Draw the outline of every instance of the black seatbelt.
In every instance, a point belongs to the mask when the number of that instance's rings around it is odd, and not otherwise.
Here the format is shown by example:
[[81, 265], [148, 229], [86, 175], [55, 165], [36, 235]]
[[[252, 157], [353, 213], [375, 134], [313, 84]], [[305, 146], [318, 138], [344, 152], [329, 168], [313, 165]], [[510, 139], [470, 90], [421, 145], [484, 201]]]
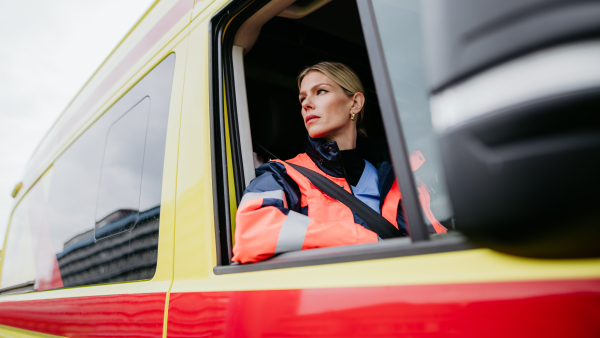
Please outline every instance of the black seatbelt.
[[[401, 232], [385, 218], [352, 194], [349, 193], [327, 178], [319, 173], [307, 168], [287, 162], [282, 161], [291, 166], [308, 179], [320, 190], [332, 198], [347, 206], [366, 222], [370, 229], [376, 233], [380, 238], [385, 239], [399, 237], [403, 236]], [[257, 145], [272, 159], [279, 159], [274, 155], [262, 145]]]
[[320, 190], [332, 198], [337, 200], [347, 206], [365, 221], [371, 230], [375, 232], [380, 238], [385, 239], [393, 238], [402, 236], [401, 232], [385, 218], [352, 194], [348, 192], [324, 176], [312, 170], [289, 162], [285, 162], [307, 178]]

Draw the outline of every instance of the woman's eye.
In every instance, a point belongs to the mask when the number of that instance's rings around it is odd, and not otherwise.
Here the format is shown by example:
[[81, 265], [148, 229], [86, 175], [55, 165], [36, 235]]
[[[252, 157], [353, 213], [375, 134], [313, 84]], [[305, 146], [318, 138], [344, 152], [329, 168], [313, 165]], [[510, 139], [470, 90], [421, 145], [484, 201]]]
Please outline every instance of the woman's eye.
[[304, 103], [302, 102], [306, 99], [304, 98], [300, 98], [299, 102], [300, 100], [300, 103]]
[[317, 94], [319, 94], [327, 92], [327, 90], [323, 89], [319, 89], [317, 92]]

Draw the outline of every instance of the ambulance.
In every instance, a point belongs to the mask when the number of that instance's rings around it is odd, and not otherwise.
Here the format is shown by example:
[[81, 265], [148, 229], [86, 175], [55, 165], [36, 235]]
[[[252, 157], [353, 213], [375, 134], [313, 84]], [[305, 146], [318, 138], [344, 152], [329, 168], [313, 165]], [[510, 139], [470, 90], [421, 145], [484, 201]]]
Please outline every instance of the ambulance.
[[[157, 0], [109, 55], [52, 126], [35, 151], [13, 193], [14, 201], [0, 263], [0, 337], [600, 337], [600, 2], [564, 0]], [[302, 68], [323, 61], [339, 61], [354, 69], [364, 84], [367, 104], [365, 127], [370, 137], [387, 141], [401, 193], [409, 236], [372, 243], [289, 252], [256, 263], [232, 264], [236, 211], [246, 187], [255, 176], [255, 168], [275, 156], [286, 160], [302, 152], [307, 137], [301, 118], [296, 77]], [[449, 232], [430, 234], [430, 216], [423, 213], [422, 202]], [[411, 171], [410, 154], [420, 150], [422, 166]], [[422, 184], [426, 184], [429, 197], [424, 199]]]

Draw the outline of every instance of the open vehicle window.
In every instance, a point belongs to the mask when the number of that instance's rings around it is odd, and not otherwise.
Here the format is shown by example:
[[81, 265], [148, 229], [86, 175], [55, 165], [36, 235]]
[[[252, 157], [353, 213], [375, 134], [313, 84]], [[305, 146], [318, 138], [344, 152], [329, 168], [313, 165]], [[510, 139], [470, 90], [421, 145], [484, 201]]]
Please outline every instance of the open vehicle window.
[[[217, 218], [216, 222], [220, 254], [218, 265], [230, 265], [235, 227], [236, 209], [252, 174], [251, 170], [274, 157], [285, 160], [304, 152], [307, 136], [301, 114], [296, 77], [304, 67], [323, 61], [341, 62], [354, 70], [364, 85], [366, 99], [365, 128], [370, 138], [390, 141], [402, 134], [398, 120], [386, 121], [373, 74], [371, 52], [363, 34], [365, 24], [356, 2], [334, 0], [303, 16], [288, 15], [280, 11], [294, 1], [254, 2], [246, 7], [232, 8], [230, 13], [238, 13], [234, 20], [216, 17], [213, 22], [230, 20], [226, 35], [221, 39], [218, 28], [213, 41], [213, 87], [215, 134], [215, 146]], [[431, 143], [433, 136], [428, 114], [427, 101], [423, 79], [422, 67], [410, 64], [406, 70], [412, 78], [404, 80], [412, 85], [400, 89], [403, 109], [410, 108], [401, 118], [415, 119], [418, 123], [411, 126], [419, 140], [392, 146], [396, 149], [404, 147], [410, 149], [416, 180], [408, 173], [408, 185], [413, 186], [414, 196], [401, 190], [403, 198], [421, 202], [428, 207], [415, 209], [410, 226], [421, 234], [419, 239], [428, 239], [427, 232], [436, 233], [437, 227], [450, 231], [453, 227], [450, 208], [446, 195], [435, 148]], [[398, 255], [397, 248], [411, 246], [411, 238], [404, 237], [377, 243], [285, 253], [256, 264], [265, 268], [270, 264], [274, 267], [327, 263], [335, 255], [335, 262]], [[411, 48], [419, 45], [419, 31], [413, 28], [419, 24], [418, 12], [406, 24], [412, 28], [405, 35], [411, 38], [402, 48]], [[214, 272], [223, 273], [263, 268], [231, 267], [237, 270], [217, 266]], [[215, 77], [215, 69], [224, 68], [225, 78]], [[394, 166], [404, 150], [392, 155]], [[222, 88], [227, 94], [226, 100], [215, 88]], [[409, 58], [420, 58], [419, 52], [414, 52]], [[240, 27], [244, 28], [243, 34], [235, 32]], [[313, 2], [299, 1], [296, 6]], [[376, 29], [372, 21], [368, 29]], [[257, 33], [252, 37], [251, 29], [256, 29]], [[285, 7], [276, 9], [277, 2]], [[391, 129], [394, 138], [387, 137]], [[248, 157], [248, 148], [254, 153]], [[232, 157], [221, 156], [229, 152]], [[410, 162], [407, 155], [404, 162]], [[447, 251], [448, 247], [439, 250]]]

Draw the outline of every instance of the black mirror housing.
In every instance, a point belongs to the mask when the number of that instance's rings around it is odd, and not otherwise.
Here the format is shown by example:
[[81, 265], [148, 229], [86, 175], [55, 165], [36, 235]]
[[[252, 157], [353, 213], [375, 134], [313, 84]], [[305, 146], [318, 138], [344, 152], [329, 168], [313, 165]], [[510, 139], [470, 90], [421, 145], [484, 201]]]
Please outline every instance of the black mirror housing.
[[544, 100], [502, 111], [452, 130], [441, 137], [441, 145], [450, 192], [453, 202], [458, 229], [474, 242], [504, 252], [523, 256], [555, 258], [590, 257], [600, 256], [600, 122], [600, 90], [591, 90]]

